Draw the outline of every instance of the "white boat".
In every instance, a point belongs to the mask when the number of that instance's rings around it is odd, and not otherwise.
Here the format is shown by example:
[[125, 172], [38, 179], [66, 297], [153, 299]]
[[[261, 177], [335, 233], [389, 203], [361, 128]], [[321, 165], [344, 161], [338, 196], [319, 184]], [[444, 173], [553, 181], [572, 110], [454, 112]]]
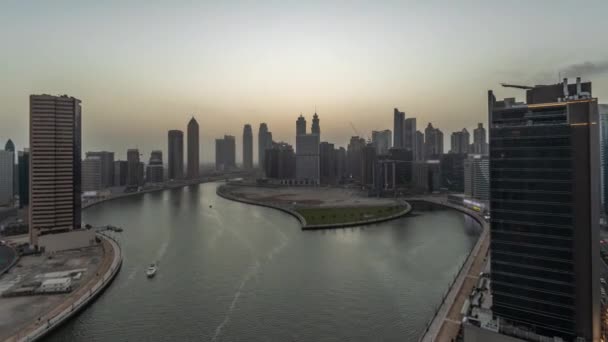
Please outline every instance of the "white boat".
[[154, 277], [154, 276], [157, 271], [157, 266], [155, 264], [151, 264], [146, 270], [146, 274], [148, 278], [150, 278]]

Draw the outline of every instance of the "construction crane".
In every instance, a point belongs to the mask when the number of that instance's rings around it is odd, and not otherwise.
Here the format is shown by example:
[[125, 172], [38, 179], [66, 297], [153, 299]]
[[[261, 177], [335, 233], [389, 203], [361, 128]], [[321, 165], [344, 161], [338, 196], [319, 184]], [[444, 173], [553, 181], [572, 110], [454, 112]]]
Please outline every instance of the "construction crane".
[[534, 88], [530, 86], [521, 85], [517, 85], [504, 83], [501, 83], [501, 86], [508, 88], [514, 88], [527, 90], [532, 89]]
[[357, 129], [355, 127], [353, 123], [351, 122], [349, 122], [350, 125], [357, 136], [361, 136]]

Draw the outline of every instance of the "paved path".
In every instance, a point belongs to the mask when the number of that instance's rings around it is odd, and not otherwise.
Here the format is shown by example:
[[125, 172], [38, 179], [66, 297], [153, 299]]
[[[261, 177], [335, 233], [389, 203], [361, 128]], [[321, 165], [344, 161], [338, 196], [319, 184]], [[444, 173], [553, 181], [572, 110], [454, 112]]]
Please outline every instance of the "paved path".
[[422, 201], [429, 202], [452, 208], [465, 213], [476, 219], [481, 223], [483, 229], [479, 238], [460, 271], [457, 277], [425, 333], [421, 336], [420, 341], [424, 342], [439, 341], [450, 341], [456, 338], [460, 329], [460, 323], [463, 317], [460, 311], [465, 301], [469, 296], [478, 279], [479, 274], [483, 269], [489, 247], [489, 225], [479, 213], [466, 208], [449, 203], [445, 197], [440, 197], [428, 196], [426, 197], [406, 198], [406, 200], [413, 201]]
[[104, 250], [104, 258], [99, 267], [96, 275], [89, 280], [89, 281], [67, 297], [65, 301], [42, 316], [40, 320], [35, 320], [11, 337], [5, 340], [6, 342], [21, 341], [34, 341], [44, 336], [51, 330], [73, 315], [87, 304], [111, 282], [118, 271], [122, 262], [122, 257], [121, 250], [117, 243], [110, 238], [102, 237], [102, 247]]

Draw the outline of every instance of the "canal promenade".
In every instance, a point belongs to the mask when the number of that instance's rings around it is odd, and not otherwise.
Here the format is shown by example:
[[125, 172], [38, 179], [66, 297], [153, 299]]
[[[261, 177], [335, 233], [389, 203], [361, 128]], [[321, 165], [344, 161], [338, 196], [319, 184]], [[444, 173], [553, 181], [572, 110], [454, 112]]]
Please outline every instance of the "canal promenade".
[[449, 203], [445, 197], [431, 196], [423, 196], [419, 197], [406, 198], [409, 202], [426, 202], [450, 208], [464, 213], [474, 219], [482, 226], [482, 230], [481, 234], [443, 298], [441, 304], [428, 324], [424, 332], [420, 337], [419, 342], [447, 341], [455, 340], [459, 332], [463, 316], [461, 312], [461, 309], [478, 280], [480, 272], [484, 269], [489, 249], [489, 223], [485, 221], [481, 214], [467, 208]]
[[95, 276], [91, 277], [89, 281], [81, 286], [75, 291], [71, 293], [58, 305], [52, 308], [41, 316], [31, 317], [30, 323], [20, 327], [17, 333], [3, 340], [7, 342], [28, 341], [36, 341], [43, 337], [84, 308], [89, 304], [111, 284], [121, 267], [123, 259], [121, 247], [111, 236], [99, 233], [97, 236], [102, 240], [101, 245], [104, 255]]

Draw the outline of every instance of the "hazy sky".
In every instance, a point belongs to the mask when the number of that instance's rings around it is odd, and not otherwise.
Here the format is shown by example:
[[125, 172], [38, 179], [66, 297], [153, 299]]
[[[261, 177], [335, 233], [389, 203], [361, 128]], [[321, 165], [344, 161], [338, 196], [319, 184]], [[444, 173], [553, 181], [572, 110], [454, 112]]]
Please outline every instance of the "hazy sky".
[[167, 149], [167, 129], [184, 129], [193, 114], [201, 125], [202, 161], [214, 159], [214, 139], [226, 133], [237, 136], [237, 158], [240, 163], [243, 124], [252, 123], [256, 145], [259, 122], [267, 122], [276, 139], [294, 143], [295, 120], [302, 111], [310, 123], [315, 104], [321, 120], [322, 139], [344, 146], [353, 133], [350, 122], [366, 137], [372, 129], [392, 129], [392, 111], [395, 106], [418, 119], [418, 130], [430, 121], [445, 132], [446, 150], [450, 132], [466, 127], [471, 129], [479, 122], [486, 122], [486, 91], [495, 88], [499, 97], [524, 96], [521, 92], [500, 88], [499, 82], [532, 84], [558, 81], [558, 71], [571, 77], [580, 76], [593, 82], [593, 94], [608, 103], [608, 0], [588, 1], [578, 8], [573, 1], [546, 0], [366, 2], [258, 1], [227, 2], [178, 1], [102, 1], [2, 1], [0, 5], [0, 145], [10, 136], [20, 150], [27, 143], [29, 93], [69, 94], [83, 100], [83, 150], [112, 150], [123, 159], [127, 148], [140, 147], [146, 162], [152, 149]]

